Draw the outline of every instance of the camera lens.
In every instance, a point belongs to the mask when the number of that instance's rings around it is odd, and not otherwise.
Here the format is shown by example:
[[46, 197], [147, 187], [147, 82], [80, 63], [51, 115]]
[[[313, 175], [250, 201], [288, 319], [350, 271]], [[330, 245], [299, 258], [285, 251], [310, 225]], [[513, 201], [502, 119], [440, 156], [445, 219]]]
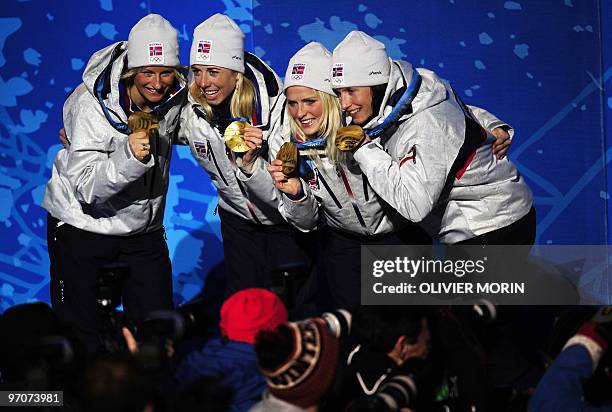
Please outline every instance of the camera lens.
[[341, 338], [349, 335], [350, 331], [352, 316], [350, 312], [344, 309], [340, 309], [335, 311], [323, 313], [321, 317], [326, 323], [331, 333], [337, 338]]
[[416, 395], [416, 386], [412, 378], [406, 375], [396, 375], [387, 380], [381, 387], [375, 396], [380, 397], [387, 406], [390, 411], [397, 411], [410, 405], [410, 403]]

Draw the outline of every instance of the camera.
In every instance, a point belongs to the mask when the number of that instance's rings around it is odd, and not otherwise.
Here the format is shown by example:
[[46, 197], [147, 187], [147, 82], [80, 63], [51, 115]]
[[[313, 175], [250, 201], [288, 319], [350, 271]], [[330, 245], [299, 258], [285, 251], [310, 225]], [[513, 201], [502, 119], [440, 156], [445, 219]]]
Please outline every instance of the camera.
[[351, 327], [352, 320], [352, 316], [350, 312], [344, 309], [338, 309], [338, 310], [323, 313], [320, 317], [323, 321], [324, 320], [329, 330], [336, 338], [340, 339], [345, 337], [349, 335]]
[[488, 300], [484, 299], [480, 299], [471, 305], [450, 307], [450, 309], [459, 320], [472, 331], [476, 333], [480, 333], [485, 330], [497, 321], [498, 317], [497, 308], [495, 304]]
[[166, 310], [159, 310], [149, 313], [145, 319], [136, 323], [133, 328], [135, 337], [139, 343], [138, 358], [144, 369], [150, 371], [155, 371], [163, 369], [169, 365], [169, 360], [174, 350], [172, 343], [181, 340], [185, 332], [185, 322], [182, 316], [177, 312]]
[[398, 374], [386, 379], [379, 388], [373, 395], [357, 399], [350, 404], [347, 409], [348, 412], [390, 412], [399, 411], [403, 408], [409, 407], [414, 401], [416, 397], [417, 389], [416, 385], [411, 376]]
[[168, 338], [177, 341], [183, 338], [185, 331], [185, 319], [178, 313], [173, 311], [163, 310], [158, 310], [150, 313], [143, 321], [138, 323], [134, 328], [136, 336], [139, 340], [147, 341], [148, 340], [163, 338]]
[[214, 318], [210, 311], [210, 304], [203, 301], [197, 301], [179, 307], [177, 311], [161, 310], [151, 312], [142, 320], [135, 322], [129, 322], [122, 311], [118, 309], [122, 301], [123, 282], [130, 277], [130, 269], [128, 265], [123, 263], [114, 263], [100, 269], [97, 276], [97, 284], [96, 299], [100, 323], [99, 340], [101, 344], [101, 350], [106, 353], [114, 353], [128, 350], [121, 328], [126, 327], [133, 333], [134, 337], [139, 343], [139, 357], [143, 358], [143, 362], [151, 368], [155, 368], [163, 364], [167, 356], [167, 341], [171, 340], [175, 342], [183, 338], [193, 338], [206, 336], [212, 334]]
[[176, 312], [180, 315], [183, 320], [183, 338], [187, 340], [212, 336], [215, 328], [219, 321], [218, 317], [218, 313], [212, 309], [216, 306], [209, 301], [211, 300], [203, 299], [198, 299], [182, 305], [177, 308]]
[[497, 309], [494, 303], [488, 300], [484, 299], [480, 299], [475, 303], [470, 308], [474, 318], [481, 322], [485, 324], [489, 324], [493, 322], [497, 319]]
[[117, 307], [121, 305], [122, 285], [124, 280], [128, 278], [130, 274], [130, 270], [129, 265], [122, 263], [114, 263], [100, 268], [97, 275], [97, 288], [96, 301], [99, 311], [103, 312], [112, 313], [116, 312]]
[[97, 274], [96, 293], [96, 301], [100, 323], [99, 339], [101, 351], [107, 353], [113, 353], [128, 350], [121, 330], [124, 326], [129, 327], [124, 315], [118, 308], [121, 304], [122, 298], [123, 281], [129, 277], [130, 273], [129, 265], [122, 263], [113, 263], [100, 268]]

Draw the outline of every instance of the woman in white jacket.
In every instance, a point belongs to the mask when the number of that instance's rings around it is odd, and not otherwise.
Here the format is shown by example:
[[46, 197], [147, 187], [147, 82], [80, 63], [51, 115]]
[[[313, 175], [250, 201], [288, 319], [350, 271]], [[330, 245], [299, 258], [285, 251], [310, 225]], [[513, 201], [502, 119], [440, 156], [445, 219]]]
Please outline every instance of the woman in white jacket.
[[[363, 32], [353, 31], [333, 51], [331, 80], [345, 114], [352, 118], [352, 123], [363, 127], [367, 134], [361, 145], [353, 150], [353, 157], [377, 194], [409, 221], [420, 223], [432, 236], [447, 244], [465, 243], [484, 244], [532, 244], [535, 240], [535, 210], [532, 206], [532, 193], [517, 169], [510, 161], [496, 157], [493, 152], [494, 137], [477, 122], [475, 115], [482, 116], [480, 108], [472, 110], [463, 103], [450, 86], [431, 71], [413, 68], [409, 62], [391, 60], [387, 54], [384, 45]], [[482, 124], [488, 129], [495, 127], [498, 120], [491, 118]]]
[[[379, 198], [369, 186], [368, 181], [349, 156], [341, 154], [335, 147], [334, 137], [341, 126], [341, 114], [339, 104], [329, 82], [331, 55], [320, 43], [309, 43], [294, 55], [289, 62], [285, 78], [286, 111], [280, 134], [275, 137], [284, 141], [291, 141], [298, 146], [300, 153], [300, 176], [288, 178], [282, 174], [282, 161], [274, 160], [269, 168], [276, 187], [283, 193], [280, 200], [280, 209], [285, 219], [302, 231], [318, 230], [316, 256], [316, 264], [319, 282], [326, 282], [332, 299], [331, 305], [336, 308], [353, 308], [359, 304], [359, 283], [360, 248], [362, 244], [431, 244], [431, 239], [419, 229], [411, 225]], [[276, 149], [279, 144], [270, 144]]]
[[[280, 133], [274, 137], [281, 140], [277, 143], [271, 143], [273, 157], [282, 142], [292, 141], [300, 149], [299, 176], [287, 176], [282, 173], [282, 160], [274, 160], [268, 168], [277, 189], [284, 193], [280, 199], [280, 210], [286, 220], [305, 233], [317, 229], [317, 268], [320, 280], [325, 279], [328, 283], [335, 308], [352, 308], [360, 304], [360, 259], [361, 245], [372, 244], [400, 244], [425, 245], [431, 243], [431, 238], [419, 228], [405, 219], [373, 190], [369, 177], [362, 171], [351, 154], [339, 152], [335, 144], [335, 136], [341, 125], [341, 112], [338, 100], [330, 84], [331, 54], [319, 43], [313, 42], [305, 46], [292, 57], [287, 68], [285, 79], [286, 112]], [[504, 125], [496, 119], [495, 127]], [[484, 115], [494, 118], [483, 110]]]
[[[267, 174], [261, 173], [265, 163], [257, 159], [267, 158], [268, 138], [277, 131], [284, 100], [281, 81], [271, 68], [255, 55], [244, 51], [244, 35], [234, 21], [222, 14], [215, 14], [195, 28], [190, 56], [193, 80], [189, 87], [189, 102], [182, 112], [179, 139], [188, 144], [197, 162], [210, 176], [218, 192], [219, 203], [218, 207], [224, 248], [228, 295], [245, 288], [270, 286], [272, 272], [306, 265], [308, 261], [303, 242], [282, 218], [278, 211], [276, 194]], [[251, 123], [244, 128], [244, 139], [250, 150], [236, 154], [227, 147], [223, 136], [227, 126], [236, 120]], [[279, 253], [277, 244], [284, 244], [283, 252]]]
[[[132, 28], [127, 42], [115, 43], [95, 53], [91, 58], [83, 74], [83, 81], [66, 100], [63, 110], [63, 121], [72, 145], [57, 154], [42, 205], [49, 212], [47, 232], [50, 261], [52, 306], [63, 321], [75, 323], [90, 352], [99, 347], [100, 318], [97, 304], [98, 274], [105, 266], [123, 264], [130, 275], [124, 280], [115, 275], [116, 286], [122, 285], [123, 306], [128, 319], [137, 320], [155, 309], [172, 309], [172, 271], [162, 223], [168, 182], [171, 141], [185, 92], [185, 79], [179, 72], [178, 33], [162, 16], [152, 14], [145, 17]], [[141, 111], [154, 113], [159, 121], [158, 133], [148, 136], [146, 132], [130, 130], [126, 121], [130, 115]], [[118, 276], [123, 270], [115, 267], [105, 269]]]

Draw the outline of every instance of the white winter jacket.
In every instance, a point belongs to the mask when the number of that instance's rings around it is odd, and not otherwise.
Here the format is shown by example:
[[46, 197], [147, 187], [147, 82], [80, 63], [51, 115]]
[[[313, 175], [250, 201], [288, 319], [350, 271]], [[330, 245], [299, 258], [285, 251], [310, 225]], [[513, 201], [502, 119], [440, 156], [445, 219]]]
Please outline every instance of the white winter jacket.
[[[409, 223], [403, 216], [376, 193], [367, 175], [363, 173], [357, 161], [349, 153], [346, 165], [341, 162], [336, 166], [326, 158], [324, 151], [320, 151], [320, 162], [308, 161], [306, 156], [301, 157], [300, 162], [308, 162], [312, 171], [309, 176], [302, 176], [302, 186], [306, 194], [302, 199], [295, 201], [284, 195], [280, 197], [281, 201], [279, 208], [284, 218], [290, 223], [302, 231], [311, 231], [322, 224], [350, 234], [368, 236], [394, 233], [406, 227]], [[471, 107], [480, 122], [491, 130], [498, 127], [504, 127], [513, 133], [510, 127], [485, 110], [475, 107]], [[279, 136], [282, 141], [289, 141], [289, 125], [286, 121]]]
[[118, 42], [95, 53], [91, 58], [83, 74], [83, 81], [66, 100], [63, 109], [63, 123], [71, 143], [70, 147], [59, 152], [53, 165], [52, 176], [47, 185], [42, 205], [50, 214], [61, 221], [90, 232], [112, 235], [128, 235], [153, 231], [162, 227], [169, 173], [168, 169], [171, 155], [171, 138], [177, 123], [180, 107], [186, 91], [184, 84], [156, 110], [160, 125], [159, 136], [151, 142], [152, 155], [146, 165], [136, 159], [129, 148], [127, 131], [118, 131], [113, 125], [124, 128], [128, 118], [120, 104], [120, 77], [125, 64], [127, 42]]
[[[459, 242], [512, 224], [527, 214], [532, 206], [532, 193], [517, 169], [508, 159], [498, 160], [492, 153], [493, 136], [481, 128], [474, 120], [474, 115], [483, 114], [478, 110], [472, 111], [463, 104], [448, 84], [431, 71], [418, 69], [423, 81], [407, 115], [401, 116], [397, 131], [383, 144], [377, 139], [359, 148], [354, 154], [354, 158], [378, 195], [408, 220], [419, 223], [433, 236], [448, 244]], [[410, 83], [415, 70], [409, 62], [393, 61], [388, 85], [379, 116], [368, 123], [366, 129], [381, 123], [392, 109], [387, 104], [396, 92]], [[497, 121], [490, 119], [482, 124], [489, 130], [495, 127]]]
[[[241, 172], [239, 166], [241, 162], [240, 156], [229, 151], [219, 130], [210, 124], [201, 106], [189, 95], [189, 104], [182, 110], [179, 140], [188, 145], [196, 161], [209, 175], [218, 192], [220, 208], [255, 224], [271, 225], [284, 222], [277, 209], [277, 195], [265, 166], [268, 159], [266, 152], [261, 154], [263, 158], [258, 160], [248, 175]], [[276, 132], [280, 124], [279, 120], [285, 98], [282, 92], [282, 82], [272, 69], [252, 53], [245, 53], [245, 74], [253, 83], [257, 90], [257, 120], [262, 130], [265, 143], [263, 152], [267, 151], [268, 138]]]
[[[300, 179], [304, 193], [304, 197], [296, 201], [283, 194], [280, 198], [279, 210], [286, 220], [301, 231], [308, 232], [322, 226], [326, 226], [355, 235], [367, 236], [387, 234], [396, 232], [407, 226], [408, 222], [377, 195], [370, 185], [367, 178], [349, 154], [347, 163], [340, 162], [336, 165], [325, 156], [325, 152], [321, 149], [318, 161], [313, 161], [307, 156], [300, 156], [300, 162], [308, 164], [308, 175], [302, 175]], [[283, 141], [289, 141], [289, 127], [288, 121], [280, 134]]]

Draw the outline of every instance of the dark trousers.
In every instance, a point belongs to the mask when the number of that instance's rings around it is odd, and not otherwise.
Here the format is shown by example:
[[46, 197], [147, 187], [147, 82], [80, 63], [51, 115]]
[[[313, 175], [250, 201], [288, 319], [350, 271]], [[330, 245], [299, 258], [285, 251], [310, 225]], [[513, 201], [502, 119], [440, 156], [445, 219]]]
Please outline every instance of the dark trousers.
[[[535, 385], [541, 376], [542, 368], [539, 355], [543, 350], [555, 316], [558, 311], [557, 307], [517, 305], [518, 306], [498, 306], [498, 320], [488, 327], [486, 335], [481, 340], [487, 352], [488, 383], [493, 388], [501, 388], [523, 390]], [[457, 243], [463, 245], [524, 245], [525, 249], [521, 253], [514, 251], [510, 256], [514, 261], [512, 267], [516, 267], [518, 259], [526, 261], [536, 237], [536, 210], [532, 207], [528, 214], [512, 224], [503, 228]], [[494, 250], [484, 249], [482, 253], [489, 256], [499, 255], [489, 262], [498, 262], [501, 266], [498, 272], [504, 273], [509, 266], [505, 262], [504, 250], [498, 248]], [[529, 335], [529, 340], [523, 337]]]
[[62, 224], [55, 218], [48, 214], [47, 227], [47, 236], [51, 278], [50, 287], [52, 307], [63, 321], [75, 325], [78, 334], [84, 341], [89, 352], [93, 352], [98, 349], [98, 336], [102, 323], [101, 313], [97, 306], [97, 277], [100, 270], [106, 266], [123, 262], [129, 268], [129, 277], [122, 282], [122, 301], [126, 318], [132, 322], [141, 319], [151, 311], [161, 309], [172, 309], [172, 273], [168, 250], [162, 229], [154, 232], [129, 236], [115, 236], [98, 234], [85, 231], [67, 224]]
[[227, 278], [226, 296], [247, 288], [269, 288], [273, 286], [275, 274], [279, 274], [286, 269], [297, 268], [307, 271], [310, 264], [308, 238], [286, 224], [270, 225], [257, 225], [241, 218], [229, 212], [219, 209]]
[[330, 228], [325, 228], [320, 231], [318, 239], [317, 260], [318, 281], [326, 280], [332, 300], [330, 309], [336, 309], [340, 308], [351, 309], [358, 307], [361, 301], [361, 245], [430, 245], [433, 241], [421, 228], [415, 225], [410, 225], [399, 232], [375, 236], [361, 236], [353, 235]]
[[507, 226], [464, 241], [459, 242], [456, 244], [477, 245], [534, 245], [536, 237], [536, 209], [532, 207], [528, 214], [517, 221]]

